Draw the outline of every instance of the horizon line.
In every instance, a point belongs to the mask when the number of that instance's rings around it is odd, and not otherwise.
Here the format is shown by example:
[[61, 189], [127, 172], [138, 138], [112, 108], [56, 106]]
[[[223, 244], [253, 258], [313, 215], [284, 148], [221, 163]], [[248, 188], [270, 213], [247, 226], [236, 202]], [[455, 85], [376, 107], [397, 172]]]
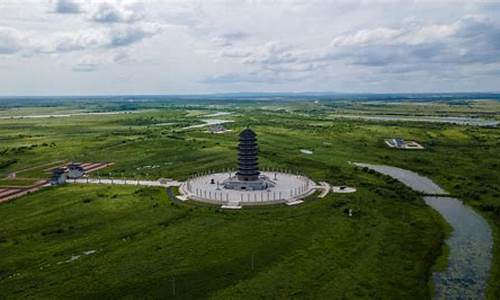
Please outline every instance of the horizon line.
[[59, 95], [55, 94], [41, 95], [0, 95], [0, 99], [5, 98], [28, 98], [69, 97], [73, 98], [82, 97], [91, 97], [93, 98], [108, 97], [187, 97], [216, 96], [246, 95], [251, 96], [252, 94], [257, 96], [262, 95], [276, 96], [283, 95], [307, 95], [311, 96], [360, 95], [442, 95], [466, 95], [481, 94], [500, 95], [500, 91], [467, 91], [453, 92], [449, 91], [435, 92], [344, 92], [322, 91], [285, 92], [262, 92], [240, 91], [238, 92], [225, 92], [203, 93], [174, 93], [170, 94], [154, 93], [137, 93], [97, 94], [63, 94]]

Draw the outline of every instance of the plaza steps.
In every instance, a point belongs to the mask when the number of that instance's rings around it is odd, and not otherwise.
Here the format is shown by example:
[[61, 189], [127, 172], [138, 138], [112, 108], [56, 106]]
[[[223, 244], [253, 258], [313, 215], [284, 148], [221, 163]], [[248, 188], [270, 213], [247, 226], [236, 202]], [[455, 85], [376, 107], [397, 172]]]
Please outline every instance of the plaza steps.
[[300, 200], [297, 200], [286, 202], [286, 205], [289, 206], [299, 205], [303, 203], [304, 203], [304, 201], [299, 199]]
[[240, 209], [243, 207], [238, 203], [240, 202], [229, 202], [221, 206], [221, 208], [226, 209]]

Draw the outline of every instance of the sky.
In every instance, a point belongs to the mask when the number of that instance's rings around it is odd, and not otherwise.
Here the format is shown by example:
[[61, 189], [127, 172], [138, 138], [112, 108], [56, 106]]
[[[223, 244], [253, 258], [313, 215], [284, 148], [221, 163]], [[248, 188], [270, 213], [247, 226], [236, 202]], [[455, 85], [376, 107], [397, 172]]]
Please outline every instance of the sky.
[[353, 93], [450, 92], [500, 91], [500, 1], [408, 1], [246, 0], [163, 0], [0, 0], [0, 96], [29, 95], [194, 94], [236, 92], [349, 92]]

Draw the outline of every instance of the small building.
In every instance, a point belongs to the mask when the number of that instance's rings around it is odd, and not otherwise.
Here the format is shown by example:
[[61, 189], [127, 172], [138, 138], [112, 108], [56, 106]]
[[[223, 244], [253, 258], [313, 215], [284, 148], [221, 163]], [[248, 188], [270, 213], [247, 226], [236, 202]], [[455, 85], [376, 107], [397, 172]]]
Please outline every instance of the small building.
[[391, 142], [393, 144], [398, 148], [402, 148], [406, 144], [405, 140], [404, 140], [401, 138], [394, 138], [396, 139], [392, 139]]
[[390, 147], [390, 148], [403, 149], [416, 149], [420, 150], [425, 148], [424, 147], [415, 141], [407, 141], [401, 138], [391, 138], [393, 139], [389, 139], [385, 140], [386, 145]]
[[68, 172], [67, 177], [73, 179], [79, 178], [83, 176], [85, 173], [85, 171], [83, 167], [79, 164], [75, 163], [72, 163], [67, 166]]
[[52, 176], [50, 182], [51, 185], [55, 185], [64, 184], [66, 181], [67, 177], [67, 173], [65, 169], [63, 168], [56, 168], [52, 170]]
[[231, 131], [227, 129], [221, 124], [215, 124], [211, 126], [210, 126], [208, 130], [210, 133], [215, 134], [219, 134]]

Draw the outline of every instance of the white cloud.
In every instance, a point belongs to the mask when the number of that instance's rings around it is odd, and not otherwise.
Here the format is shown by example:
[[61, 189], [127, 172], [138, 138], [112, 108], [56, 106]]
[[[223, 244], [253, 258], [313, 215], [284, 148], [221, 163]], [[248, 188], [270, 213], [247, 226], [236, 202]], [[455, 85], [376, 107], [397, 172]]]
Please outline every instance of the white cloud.
[[417, 68], [423, 64], [429, 67], [434, 64], [442, 64], [491, 63], [500, 61], [500, 27], [493, 19], [471, 16], [466, 16], [448, 24], [413, 24], [406, 27], [393, 28], [389, 27], [380, 27], [372, 29], [364, 29], [339, 35], [333, 38], [329, 44], [323, 47], [316, 47], [312, 48], [307, 45], [296, 45], [292, 46], [281, 42], [269, 42], [263, 45], [243, 48], [226, 47], [218, 54], [223, 57], [240, 59], [241, 63], [259, 65], [264, 69], [269, 69], [273, 66], [280, 65], [271, 69], [292, 72], [317, 69], [325, 67], [327, 61], [342, 61], [347, 64], [373, 66], [406, 65], [415, 64]]
[[80, 63], [76, 64], [78, 65], [73, 66], [72, 70], [75, 72], [92, 72], [97, 70], [99, 66], [98, 64]]
[[117, 48], [129, 46], [138, 43], [163, 31], [167, 26], [154, 23], [145, 23], [140, 25], [115, 27], [109, 28], [92, 28], [83, 30], [67, 32], [59, 32], [46, 36], [42, 36], [35, 32], [20, 32], [17, 30], [9, 28], [0, 28], [0, 54], [6, 54], [23, 51], [27, 54], [68, 52], [86, 50], [108, 48]]
[[218, 35], [214, 36], [211, 40], [214, 45], [221, 47], [226, 47], [233, 46], [234, 44], [239, 42], [248, 38], [248, 34], [244, 32], [238, 31], [234, 31], [232, 32], [228, 32]]
[[377, 28], [373, 29], [366, 29], [360, 30], [352, 34], [347, 34], [336, 37], [333, 39], [330, 45], [332, 47], [359, 46], [367, 45], [382, 44], [388, 44], [392, 43], [402, 34], [402, 30], [398, 29], [386, 28]]
[[19, 51], [22, 47], [22, 40], [23, 38], [21, 33], [14, 29], [5, 27], [0, 27], [0, 55], [3, 54], [11, 54]]
[[87, 21], [102, 23], [130, 23], [139, 21], [144, 18], [144, 6], [143, 2], [135, 0], [55, 0], [51, 0], [51, 12], [62, 14], [81, 14]]
[[87, 9], [87, 18], [92, 21], [102, 23], [129, 23], [138, 21], [144, 18], [144, 8], [143, 3], [136, 1], [92, 1]]
[[[13, 88], [41, 86], [33, 76], [28, 76], [33, 68], [41, 72], [52, 65], [50, 75], [71, 85], [70, 79], [65, 72], [87, 72], [86, 77], [99, 86], [103, 75], [119, 77], [137, 74], [139, 69], [147, 80], [137, 75], [137, 86], [161, 90], [170, 86], [169, 92], [201, 92], [223, 86], [227, 89], [242, 87], [261, 90], [281, 87], [296, 90], [302, 88], [309, 90], [364, 89], [367, 82], [378, 91], [400, 87], [438, 88], [441, 83], [444, 90], [463, 88], [458, 83], [450, 85], [450, 77], [457, 82], [466, 77], [470, 87], [475, 83], [478, 88], [498, 89], [498, 72], [491, 71], [500, 63], [500, 21], [498, 17], [500, 6], [479, 1], [401, 1], [397, 0], [371, 1], [318, 1], [292, 0], [258, 1], [142, 0], [50, 0], [44, 4], [33, 1], [29, 9], [19, 1], [0, 1], [0, 62], [4, 67], [0, 72], [0, 80], [18, 79], [15, 85], [0, 85], [0, 92]], [[129, 89], [128, 85], [119, 86], [121, 80], [117, 80], [118, 91], [123, 92]], [[7, 69], [16, 71], [7, 75]]]
[[122, 63], [130, 61], [127, 51], [120, 51], [106, 52], [102, 52], [90, 55], [86, 55], [80, 56], [76, 59], [76, 63], [72, 65], [71, 69], [75, 72], [91, 72], [99, 70], [102, 67], [108, 67], [116, 63]]
[[253, 71], [251, 72], [236, 72], [207, 77], [202, 82], [206, 84], [222, 85], [235, 84], [247, 83], [266, 84], [281, 84], [285, 83], [301, 81], [306, 79], [306, 77], [300, 75], [288, 76], [284, 76], [278, 73], [270, 71]]

